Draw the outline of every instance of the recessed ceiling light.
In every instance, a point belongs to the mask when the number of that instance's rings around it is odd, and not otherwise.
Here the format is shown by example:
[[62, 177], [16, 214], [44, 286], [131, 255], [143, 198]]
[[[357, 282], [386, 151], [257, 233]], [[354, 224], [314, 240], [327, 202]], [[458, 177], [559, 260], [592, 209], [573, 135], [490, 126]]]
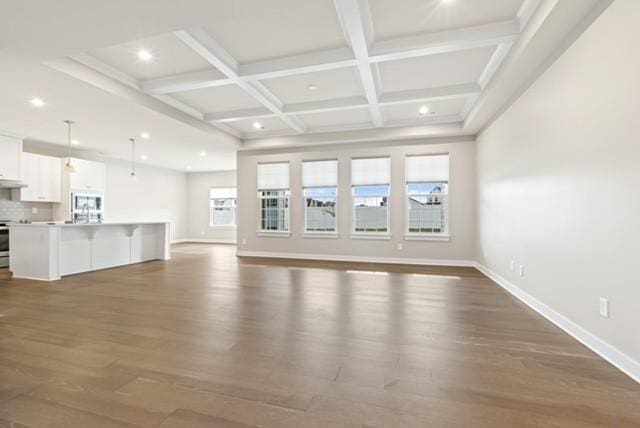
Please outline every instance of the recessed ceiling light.
[[140, 158], [141, 160], [146, 161], [148, 158], [148, 156], [146, 155], [141, 155]]
[[72, 142], [71, 143], [74, 145], [78, 145], [80, 144], [79, 140], [75, 139], [74, 139], [70, 141]]
[[204, 151], [202, 151], [198, 154], [202, 157], [206, 156], [206, 152]]
[[35, 97], [30, 101], [33, 106], [40, 108], [44, 106], [45, 104], [45, 103], [42, 99]]
[[429, 114], [429, 107], [425, 105], [424, 105], [420, 107], [418, 112], [420, 116], [425, 116], [428, 112]]
[[188, 170], [192, 170], [192, 169], [191, 165], [187, 165], [186, 169]]
[[146, 62], [150, 61], [152, 58], [152, 53], [145, 49], [140, 49], [137, 54], [139, 59]]
[[314, 91], [318, 89], [318, 86], [315, 84], [309, 84], [308, 86], [308, 90]]
[[141, 136], [141, 138], [145, 139], [149, 139], [150, 137], [150, 135], [146, 132], [142, 132], [140, 136]]
[[257, 121], [253, 123], [253, 128], [257, 130], [264, 129], [264, 127], [261, 122]]

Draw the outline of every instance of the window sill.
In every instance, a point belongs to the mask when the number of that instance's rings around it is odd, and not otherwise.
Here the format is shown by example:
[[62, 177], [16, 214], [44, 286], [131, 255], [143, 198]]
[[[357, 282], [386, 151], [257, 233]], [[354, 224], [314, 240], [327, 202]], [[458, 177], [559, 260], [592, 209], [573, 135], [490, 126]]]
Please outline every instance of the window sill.
[[318, 239], [338, 239], [339, 235], [336, 233], [322, 233], [306, 232], [301, 235], [305, 239], [309, 238]]
[[291, 232], [271, 231], [260, 231], [256, 234], [261, 237], [277, 237], [288, 238], [291, 236]]
[[437, 235], [419, 234], [407, 234], [404, 236], [404, 240], [409, 241], [436, 241], [447, 242], [451, 240], [451, 236], [446, 234]]
[[238, 226], [234, 225], [210, 225], [209, 227], [210, 229], [219, 230], [236, 230]]
[[391, 238], [391, 234], [383, 233], [353, 233], [350, 235], [351, 239], [374, 240], [390, 240]]

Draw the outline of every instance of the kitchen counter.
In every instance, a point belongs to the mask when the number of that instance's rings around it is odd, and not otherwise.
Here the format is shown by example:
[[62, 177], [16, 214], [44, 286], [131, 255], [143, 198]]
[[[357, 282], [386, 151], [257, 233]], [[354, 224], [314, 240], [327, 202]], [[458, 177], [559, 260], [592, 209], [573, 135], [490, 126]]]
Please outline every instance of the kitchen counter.
[[170, 224], [166, 222], [110, 222], [106, 223], [79, 223], [75, 224], [51, 223], [10, 224], [10, 268], [14, 277], [50, 281], [59, 280], [62, 276], [153, 260], [170, 260]]

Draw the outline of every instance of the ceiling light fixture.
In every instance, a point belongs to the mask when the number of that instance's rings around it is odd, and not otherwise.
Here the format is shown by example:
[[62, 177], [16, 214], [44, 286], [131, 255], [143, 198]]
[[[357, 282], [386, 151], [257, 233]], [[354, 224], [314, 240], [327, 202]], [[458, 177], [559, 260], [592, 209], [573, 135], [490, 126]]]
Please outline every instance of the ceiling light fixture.
[[149, 139], [150, 137], [149, 133], [145, 132], [142, 132], [140, 136], [141, 136], [141, 138], [145, 139]]
[[315, 84], [309, 84], [308, 86], [308, 90], [313, 91], [317, 90], [318, 88], [319, 87]]
[[146, 62], [150, 61], [152, 58], [152, 53], [145, 49], [140, 49], [137, 54], [139, 59]]
[[131, 138], [130, 137], [131, 147], [131, 168], [130, 177], [135, 180], [137, 177], [135, 171], [135, 139]]
[[67, 120], [63, 121], [67, 124], [68, 136], [68, 160], [64, 167], [64, 171], [70, 174], [72, 174], [76, 172], [75, 168], [71, 162], [71, 127], [74, 122], [70, 120]]
[[41, 108], [45, 106], [45, 102], [42, 99], [35, 97], [30, 100], [31, 104], [36, 107]]
[[146, 155], [141, 155], [140, 158], [141, 160], [146, 161], [148, 158], [148, 156]]
[[424, 105], [420, 107], [418, 112], [420, 116], [424, 116], [428, 114], [429, 112], [429, 107], [425, 105]]
[[261, 122], [257, 121], [253, 123], [253, 128], [257, 130], [265, 129]]
[[198, 154], [202, 157], [206, 156], [206, 152], [204, 151], [202, 151]]
[[186, 169], [190, 171], [191, 169], [192, 171], [192, 169], [191, 165], [187, 165]]
[[71, 139], [71, 144], [75, 145], [79, 145], [80, 144], [79, 140], [75, 139], [73, 139], [72, 141]]

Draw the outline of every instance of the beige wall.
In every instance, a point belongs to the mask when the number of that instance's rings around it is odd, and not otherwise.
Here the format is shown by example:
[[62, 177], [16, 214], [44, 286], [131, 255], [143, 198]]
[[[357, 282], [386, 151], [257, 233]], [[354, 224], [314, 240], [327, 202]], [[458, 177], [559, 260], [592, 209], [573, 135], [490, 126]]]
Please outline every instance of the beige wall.
[[[273, 152], [238, 152], [238, 194], [239, 200], [238, 249], [240, 253], [268, 253], [272, 255], [321, 256], [328, 258], [342, 259], [375, 258], [426, 263], [434, 262], [459, 264], [474, 260], [475, 214], [475, 147], [473, 141], [463, 141], [428, 145], [425, 141], [413, 144], [405, 143], [384, 146], [375, 145], [365, 148], [354, 146], [326, 146], [320, 150], [312, 148]], [[406, 154], [445, 153], [450, 153], [450, 242], [418, 241], [404, 241], [405, 220], [404, 169]], [[391, 185], [390, 208], [391, 240], [370, 240], [354, 239], [350, 237], [351, 216], [350, 159], [364, 156], [391, 156]], [[301, 183], [301, 160], [337, 158], [339, 162], [338, 239], [303, 238], [303, 203]], [[291, 187], [291, 237], [269, 237], [257, 236], [257, 196], [256, 171], [258, 162], [280, 161], [290, 161]], [[397, 244], [402, 244], [403, 250], [397, 250]]]
[[236, 171], [220, 171], [216, 172], [188, 173], [187, 177], [187, 222], [188, 226], [187, 235], [190, 240], [202, 240], [210, 242], [235, 243], [236, 239], [236, 227], [213, 227], [209, 226], [209, 190], [213, 187], [236, 187]]
[[[638, 121], [640, 117], [640, 51], [637, 46], [640, 34], [640, 0], [617, 0], [497, 121], [478, 137], [478, 257], [483, 264], [555, 311], [638, 362], [640, 358], [640, 272], [636, 266], [640, 252], [640, 144], [638, 140]], [[607, 319], [599, 316], [599, 300], [602, 296], [610, 300], [611, 317]], [[525, 277], [518, 276], [519, 264], [525, 265]], [[516, 261], [515, 273], [510, 270], [510, 260]]]

